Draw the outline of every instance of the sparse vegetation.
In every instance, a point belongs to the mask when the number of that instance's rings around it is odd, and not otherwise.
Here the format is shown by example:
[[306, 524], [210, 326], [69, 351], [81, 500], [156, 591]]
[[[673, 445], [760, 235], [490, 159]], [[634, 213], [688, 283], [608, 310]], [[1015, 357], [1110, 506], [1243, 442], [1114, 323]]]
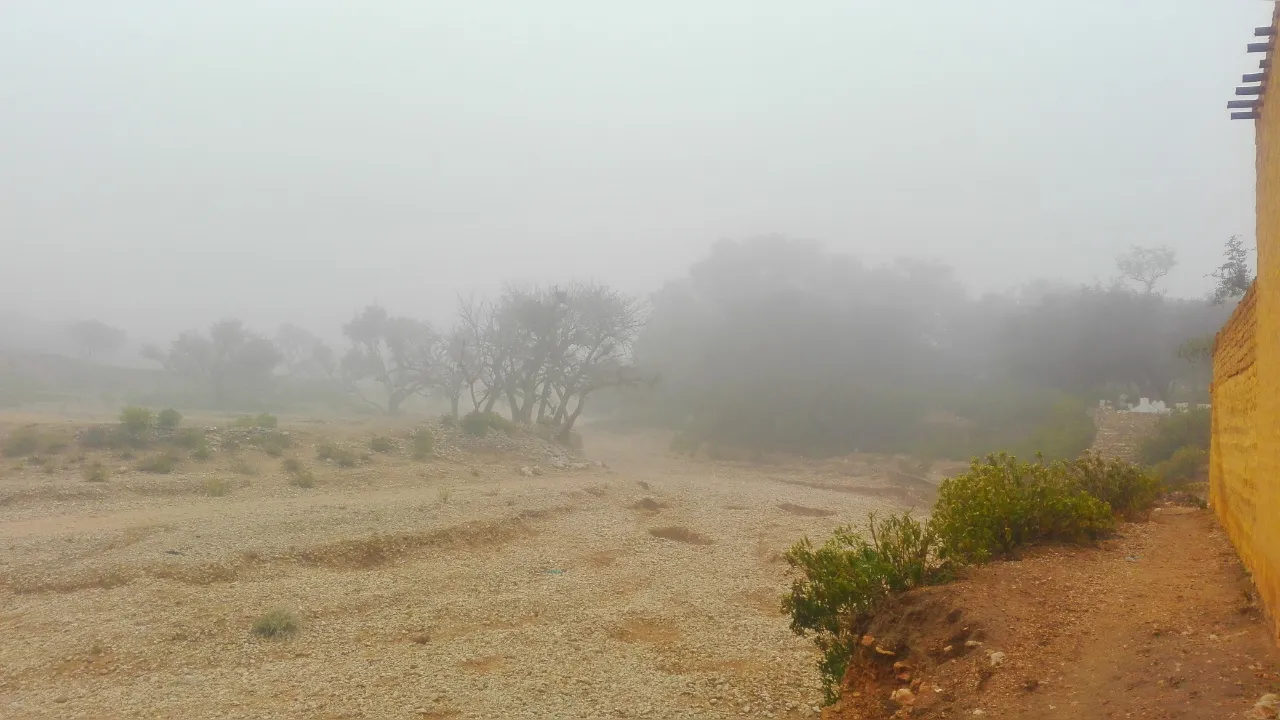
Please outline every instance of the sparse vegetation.
[[95, 462], [84, 467], [82, 471], [85, 481], [97, 483], [106, 482], [109, 478], [110, 474], [107, 468], [100, 462]]
[[236, 474], [244, 476], [253, 476], [257, 475], [258, 471], [255, 465], [245, 458], [237, 456], [233, 457], [229, 465], [229, 469]]
[[182, 419], [182, 415], [177, 411], [171, 408], [167, 408], [160, 411], [157, 415], [155, 421], [156, 427], [163, 430], [175, 430], [180, 426]]
[[232, 490], [232, 485], [230, 481], [225, 478], [217, 477], [213, 477], [205, 480], [204, 485], [205, 494], [211, 497], [222, 497], [228, 495]]
[[441, 504], [448, 504], [451, 498], [452, 492], [451, 488], [447, 486], [440, 486], [437, 490], [437, 498]]
[[331, 442], [322, 442], [317, 447], [317, 457], [322, 460], [331, 461], [340, 467], [347, 468], [355, 467], [358, 463], [359, 458], [355, 453], [339, 446]]
[[422, 428], [414, 433], [412, 441], [412, 456], [415, 461], [425, 461], [433, 457], [435, 444], [433, 435], [427, 428]]
[[42, 438], [38, 429], [33, 426], [26, 426], [11, 431], [4, 441], [3, 454], [7, 457], [22, 457], [38, 453], [43, 445]]
[[1152, 465], [1171, 459], [1180, 449], [1188, 447], [1201, 449], [1207, 451], [1210, 443], [1211, 415], [1209, 408], [1197, 408], [1175, 411], [1159, 419], [1152, 434], [1145, 438], [1139, 446], [1139, 455], [1142, 462]]
[[295, 457], [290, 457], [283, 461], [282, 466], [287, 475], [290, 484], [301, 488], [311, 488], [315, 486], [316, 482], [314, 475], [310, 470], [305, 467], [301, 460]]
[[97, 449], [122, 447], [123, 443], [118, 428], [104, 425], [94, 425], [84, 429], [79, 438], [80, 446]]
[[207, 445], [205, 433], [203, 430], [195, 428], [184, 428], [175, 433], [172, 438], [172, 443], [176, 446], [181, 448], [194, 450], [202, 445]]
[[394, 452], [397, 448], [393, 440], [384, 436], [373, 436], [370, 441], [370, 448], [373, 452], [380, 453], [389, 453]]
[[212, 457], [212, 451], [206, 440], [201, 439], [197, 445], [191, 450], [191, 458], [201, 462], [206, 461]]
[[157, 474], [168, 474], [173, 472], [177, 467], [180, 461], [176, 455], [167, 452], [157, 454], [145, 459], [138, 464], [137, 469], [142, 472]]
[[291, 610], [283, 608], [277, 608], [269, 611], [253, 622], [252, 633], [256, 636], [267, 639], [282, 639], [294, 636], [298, 633], [301, 627], [301, 623], [296, 613]]

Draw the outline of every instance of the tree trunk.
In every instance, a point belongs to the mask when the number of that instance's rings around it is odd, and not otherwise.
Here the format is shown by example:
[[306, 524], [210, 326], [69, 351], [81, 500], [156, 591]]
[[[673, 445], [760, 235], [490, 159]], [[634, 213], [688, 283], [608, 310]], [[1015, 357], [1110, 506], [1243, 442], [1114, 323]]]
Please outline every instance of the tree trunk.
[[456, 420], [459, 418], [460, 392], [455, 392], [450, 396], [451, 406], [451, 417]]

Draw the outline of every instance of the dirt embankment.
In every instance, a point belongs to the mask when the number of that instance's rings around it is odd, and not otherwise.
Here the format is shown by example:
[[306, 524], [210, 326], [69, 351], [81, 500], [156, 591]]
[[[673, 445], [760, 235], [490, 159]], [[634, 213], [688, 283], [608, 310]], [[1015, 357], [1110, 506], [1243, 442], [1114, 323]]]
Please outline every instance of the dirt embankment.
[[957, 583], [915, 592], [877, 620], [845, 679], [842, 702], [823, 711], [824, 720], [868, 720], [893, 717], [1092, 718], [1214, 718], [1277, 717], [1258, 700], [1280, 688], [1280, 657], [1232, 547], [1207, 511], [1169, 506], [1156, 510], [1149, 522], [1123, 526], [1120, 536], [1098, 548], [1038, 548], [1020, 561], [997, 563], [974, 570]]

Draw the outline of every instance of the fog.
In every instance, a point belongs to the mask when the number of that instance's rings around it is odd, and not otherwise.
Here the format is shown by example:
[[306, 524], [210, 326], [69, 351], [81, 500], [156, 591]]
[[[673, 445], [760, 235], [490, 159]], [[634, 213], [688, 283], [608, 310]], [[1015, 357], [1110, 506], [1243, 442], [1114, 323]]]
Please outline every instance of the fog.
[[0, 12], [0, 135], [0, 301], [9, 314], [58, 321], [93, 317], [154, 340], [233, 316], [267, 332], [288, 320], [334, 339], [345, 320], [370, 302], [442, 323], [452, 315], [458, 293], [491, 293], [506, 281], [598, 280], [641, 296], [680, 274], [717, 240], [775, 232], [823, 241], [829, 249], [876, 262], [909, 255], [943, 261], [972, 290], [1005, 289], [1042, 276], [1083, 283], [1112, 276], [1114, 255], [1130, 245], [1169, 245], [1180, 258], [1165, 287], [1174, 295], [1203, 295], [1226, 236], [1252, 234], [1252, 129], [1228, 120], [1224, 106], [1241, 74], [1257, 68], [1243, 46], [1272, 9], [1264, 2], [986, 3], [817, 2], [482, 3], [191, 2], [121, 0], [109, 3], [6, 3]]

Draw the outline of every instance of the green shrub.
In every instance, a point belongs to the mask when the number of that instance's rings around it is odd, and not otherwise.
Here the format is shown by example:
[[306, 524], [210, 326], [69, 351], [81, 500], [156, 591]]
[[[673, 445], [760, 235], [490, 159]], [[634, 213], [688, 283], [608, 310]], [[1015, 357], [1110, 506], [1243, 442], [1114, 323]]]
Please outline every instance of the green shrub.
[[255, 417], [251, 415], [239, 415], [232, 420], [231, 427], [248, 429], [257, 427], [257, 422]]
[[1083, 400], [1068, 396], [1059, 396], [1037, 422], [1031, 434], [1018, 446], [1026, 455], [1039, 454], [1050, 460], [1073, 460], [1092, 446], [1097, 430], [1093, 419], [1089, 416], [1087, 404]]
[[1186, 446], [1179, 449], [1167, 460], [1157, 463], [1152, 469], [1153, 474], [1167, 487], [1173, 489], [1179, 489], [1192, 482], [1198, 481], [1204, 478], [1207, 472], [1208, 462], [1208, 452], [1202, 448], [1190, 446]]
[[1176, 411], [1158, 419], [1152, 435], [1143, 440], [1138, 449], [1141, 461], [1148, 465], [1153, 465], [1172, 458], [1179, 450], [1185, 447], [1199, 448], [1207, 452], [1210, 444], [1211, 414], [1209, 408], [1196, 408], [1183, 411]]
[[237, 456], [232, 458], [229, 468], [234, 473], [245, 476], [254, 476], [258, 474], [257, 467], [246, 458]]
[[1064, 463], [1024, 462], [1004, 453], [973, 461], [968, 472], [942, 482], [930, 524], [938, 536], [942, 556], [959, 563], [982, 562], [994, 556], [1007, 556], [1020, 545], [1045, 540], [1078, 541], [1092, 539], [1114, 527], [1114, 518], [1109, 505], [1079, 488]]
[[462, 430], [467, 434], [478, 437], [484, 437], [488, 432], [491, 426], [490, 419], [491, 413], [486, 413], [478, 411], [473, 411], [463, 416], [460, 423]]
[[288, 457], [282, 463], [282, 467], [287, 474], [295, 474], [304, 471], [305, 467], [299, 459], [295, 457]]
[[1159, 494], [1159, 481], [1141, 467], [1118, 459], [1105, 459], [1095, 453], [1085, 453], [1081, 458], [1067, 464], [1067, 469], [1077, 486], [1094, 497], [1108, 504], [1115, 513], [1131, 519], [1150, 508]]
[[382, 453], [388, 453], [393, 452], [397, 449], [394, 441], [387, 437], [379, 436], [374, 436], [370, 441], [370, 448], [373, 452]]
[[2, 450], [5, 457], [22, 457], [39, 453], [43, 445], [41, 436], [37, 428], [33, 426], [26, 426], [11, 431], [4, 441]]
[[458, 426], [458, 418], [448, 411], [439, 417], [439, 422], [441, 426], [448, 427], [454, 427]]
[[928, 526], [914, 519], [908, 513], [878, 521], [873, 514], [869, 519], [865, 533], [848, 526], [839, 528], [822, 546], [816, 547], [806, 537], [787, 551], [785, 558], [793, 573], [792, 589], [782, 600], [783, 609], [792, 615], [791, 630], [801, 636], [812, 635], [823, 656], [819, 666], [828, 703], [836, 699], [839, 685], [862, 629], [889, 598], [917, 586], [937, 581], [945, 576], [937, 554], [937, 538]]
[[227, 479], [218, 477], [208, 478], [204, 483], [204, 490], [207, 495], [213, 497], [223, 497], [229, 494], [232, 490], [232, 484]]
[[422, 428], [413, 435], [412, 454], [413, 459], [419, 461], [424, 461], [430, 459], [434, 453], [434, 438], [428, 429]]
[[155, 420], [156, 426], [161, 429], [168, 430], [174, 430], [180, 426], [182, 419], [182, 415], [177, 411], [171, 408], [166, 408], [158, 413]]
[[296, 614], [290, 610], [282, 608], [278, 608], [270, 611], [255, 620], [252, 627], [252, 633], [257, 636], [268, 639], [278, 639], [294, 636], [300, 629], [301, 623]]
[[120, 422], [129, 437], [138, 438], [144, 437], [151, 429], [155, 422], [155, 415], [147, 408], [136, 406], [127, 406], [121, 411]]
[[142, 472], [158, 474], [168, 474], [174, 472], [180, 460], [174, 455], [170, 453], [161, 453], [145, 459], [138, 464], [137, 469]]
[[254, 420], [257, 427], [265, 429], [275, 429], [278, 425], [278, 418], [274, 415], [267, 413], [261, 413]]
[[90, 465], [86, 466], [83, 470], [84, 479], [88, 482], [106, 482], [109, 477], [109, 472], [105, 466], [100, 462], [95, 462]]

